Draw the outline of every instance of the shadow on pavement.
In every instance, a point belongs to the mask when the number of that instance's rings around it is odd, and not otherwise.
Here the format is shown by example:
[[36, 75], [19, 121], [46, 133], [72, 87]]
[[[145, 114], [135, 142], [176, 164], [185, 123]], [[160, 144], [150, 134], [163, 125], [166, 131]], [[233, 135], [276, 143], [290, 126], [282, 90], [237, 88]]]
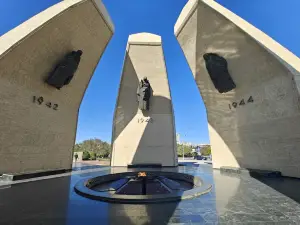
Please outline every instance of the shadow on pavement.
[[252, 177], [265, 184], [284, 195], [290, 198], [299, 203], [300, 203], [300, 191], [299, 193], [300, 187], [300, 179], [296, 178], [284, 177], [264, 177], [256, 176], [252, 175]]

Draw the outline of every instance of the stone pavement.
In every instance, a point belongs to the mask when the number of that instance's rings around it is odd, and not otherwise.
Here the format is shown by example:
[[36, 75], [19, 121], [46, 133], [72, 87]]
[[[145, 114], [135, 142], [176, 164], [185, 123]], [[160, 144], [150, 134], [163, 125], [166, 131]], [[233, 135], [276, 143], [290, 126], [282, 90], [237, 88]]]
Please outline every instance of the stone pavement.
[[[282, 191], [299, 187], [300, 180], [287, 181], [288, 178], [277, 179], [271, 178], [265, 178], [261, 181], [248, 176], [243, 176], [222, 174], [217, 170], [212, 170], [211, 166], [206, 164], [201, 165], [188, 162], [186, 166], [182, 166], [177, 169], [163, 169], [186, 173], [199, 176], [205, 181], [213, 184], [213, 190], [208, 194], [189, 200], [172, 203], [140, 205], [124, 204], [113, 204], [87, 199], [76, 194], [73, 188], [77, 181], [85, 177], [126, 171], [128, 168], [112, 168], [108, 167], [85, 170], [64, 174], [15, 182], [0, 186], [0, 224], [28, 224], [33, 225], [38, 224], [61, 225], [101, 224], [106, 225], [110, 224], [115, 225], [122, 224], [127, 225], [142, 224], [140, 225], [153, 224], [226, 224], [230, 225], [237, 224], [249, 224], [257, 225], [264, 224], [271, 225], [300, 224], [300, 204], [286, 196], [290, 193]], [[290, 196], [297, 200], [297, 191], [293, 191]], [[269, 186], [277, 187], [277, 191]], [[285, 189], [286, 184], [289, 188]]]

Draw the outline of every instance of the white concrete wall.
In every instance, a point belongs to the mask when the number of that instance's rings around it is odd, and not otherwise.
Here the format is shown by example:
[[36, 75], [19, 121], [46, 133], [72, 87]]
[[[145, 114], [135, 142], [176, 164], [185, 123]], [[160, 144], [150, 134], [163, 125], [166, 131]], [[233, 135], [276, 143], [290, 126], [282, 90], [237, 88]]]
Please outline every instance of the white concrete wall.
[[[214, 167], [228, 166], [281, 171], [286, 176], [300, 177], [300, 116], [299, 93], [297, 87], [297, 82], [300, 69], [300, 60], [290, 52], [265, 34], [212, 0], [190, 0], [183, 10], [175, 26], [175, 33], [185, 55], [205, 104], [208, 118], [210, 139], [212, 150]], [[221, 94], [215, 89], [206, 69], [203, 54], [209, 52], [216, 53], [224, 57], [228, 63], [229, 72], [237, 86], [234, 90], [227, 93]], [[232, 107], [233, 102], [240, 103], [243, 98], [246, 103], [251, 95], [254, 102], [240, 105], [236, 108]]]
[[[162, 47], [161, 38], [156, 35], [145, 33], [140, 33], [129, 36], [119, 91], [114, 117], [112, 141], [113, 148], [111, 162], [111, 166], [126, 166], [129, 164], [154, 163], [160, 163], [164, 166], [177, 166], [176, 138], [172, 103], [164, 57]], [[150, 111], [144, 114], [138, 107], [136, 93], [139, 82], [145, 75], [150, 82], [153, 91], [153, 95], [150, 100]], [[146, 120], [151, 118], [152, 122], [139, 122], [139, 118]]]
[[[66, 0], [55, 5], [40, 13], [9, 32], [0, 37], [0, 169], [0, 173], [12, 173], [16, 174], [63, 169], [70, 169], [72, 165], [73, 147], [75, 140], [78, 112], [85, 90], [104, 51], [113, 33], [114, 28], [105, 10], [99, 1], [87, 0]], [[44, 81], [55, 66], [68, 52], [79, 49], [84, 52], [78, 69], [71, 83], [60, 90], [48, 85]], [[33, 102], [33, 96], [39, 97], [41, 96], [45, 99], [42, 105]], [[57, 111], [46, 106], [47, 101], [58, 105]]]

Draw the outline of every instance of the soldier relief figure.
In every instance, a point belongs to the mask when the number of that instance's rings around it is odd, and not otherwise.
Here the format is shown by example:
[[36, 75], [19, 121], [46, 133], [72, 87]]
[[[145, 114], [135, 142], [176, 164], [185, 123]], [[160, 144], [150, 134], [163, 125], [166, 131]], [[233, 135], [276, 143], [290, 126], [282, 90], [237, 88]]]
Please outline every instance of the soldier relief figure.
[[234, 89], [236, 86], [228, 71], [228, 64], [225, 58], [214, 53], [207, 53], [203, 55], [204, 61], [205, 59], [206, 68], [215, 87], [219, 92], [220, 93], [225, 93], [230, 91]]
[[64, 85], [68, 85], [72, 79], [77, 69], [81, 59], [82, 52], [83, 51], [79, 50], [77, 51], [73, 51], [65, 56], [65, 58], [56, 66], [54, 70], [49, 76], [46, 80], [46, 83], [58, 89], [58, 90], [64, 86]]
[[149, 106], [151, 94], [151, 87], [150, 83], [147, 78], [148, 77], [144, 77], [140, 82], [138, 87], [137, 90], [137, 95], [138, 105], [139, 109], [148, 111], [149, 110]]

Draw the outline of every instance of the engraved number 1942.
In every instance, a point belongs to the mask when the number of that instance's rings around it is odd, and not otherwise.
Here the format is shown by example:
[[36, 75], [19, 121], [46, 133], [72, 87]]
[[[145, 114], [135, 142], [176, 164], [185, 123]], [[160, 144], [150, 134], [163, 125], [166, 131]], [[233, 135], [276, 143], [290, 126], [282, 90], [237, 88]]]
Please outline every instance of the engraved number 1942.
[[39, 104], [37, 105], [42, 105], [44, 103], [48, 108], [52, 108], [54, 110], [58, 110], [58, 104], [52, 104], [52, 103], [48, 101], [46, 102], [42, 96], [38, 97], [37, 96], [33, 96], [33, 102]]
[[144, 119], [145, 118], [139, 118], [138, 121], [138, 123], [144, 123], [144, 122], [148, 123], [152, 123], [153, 121], [153, 119], [152, 118], [148, 118]]

